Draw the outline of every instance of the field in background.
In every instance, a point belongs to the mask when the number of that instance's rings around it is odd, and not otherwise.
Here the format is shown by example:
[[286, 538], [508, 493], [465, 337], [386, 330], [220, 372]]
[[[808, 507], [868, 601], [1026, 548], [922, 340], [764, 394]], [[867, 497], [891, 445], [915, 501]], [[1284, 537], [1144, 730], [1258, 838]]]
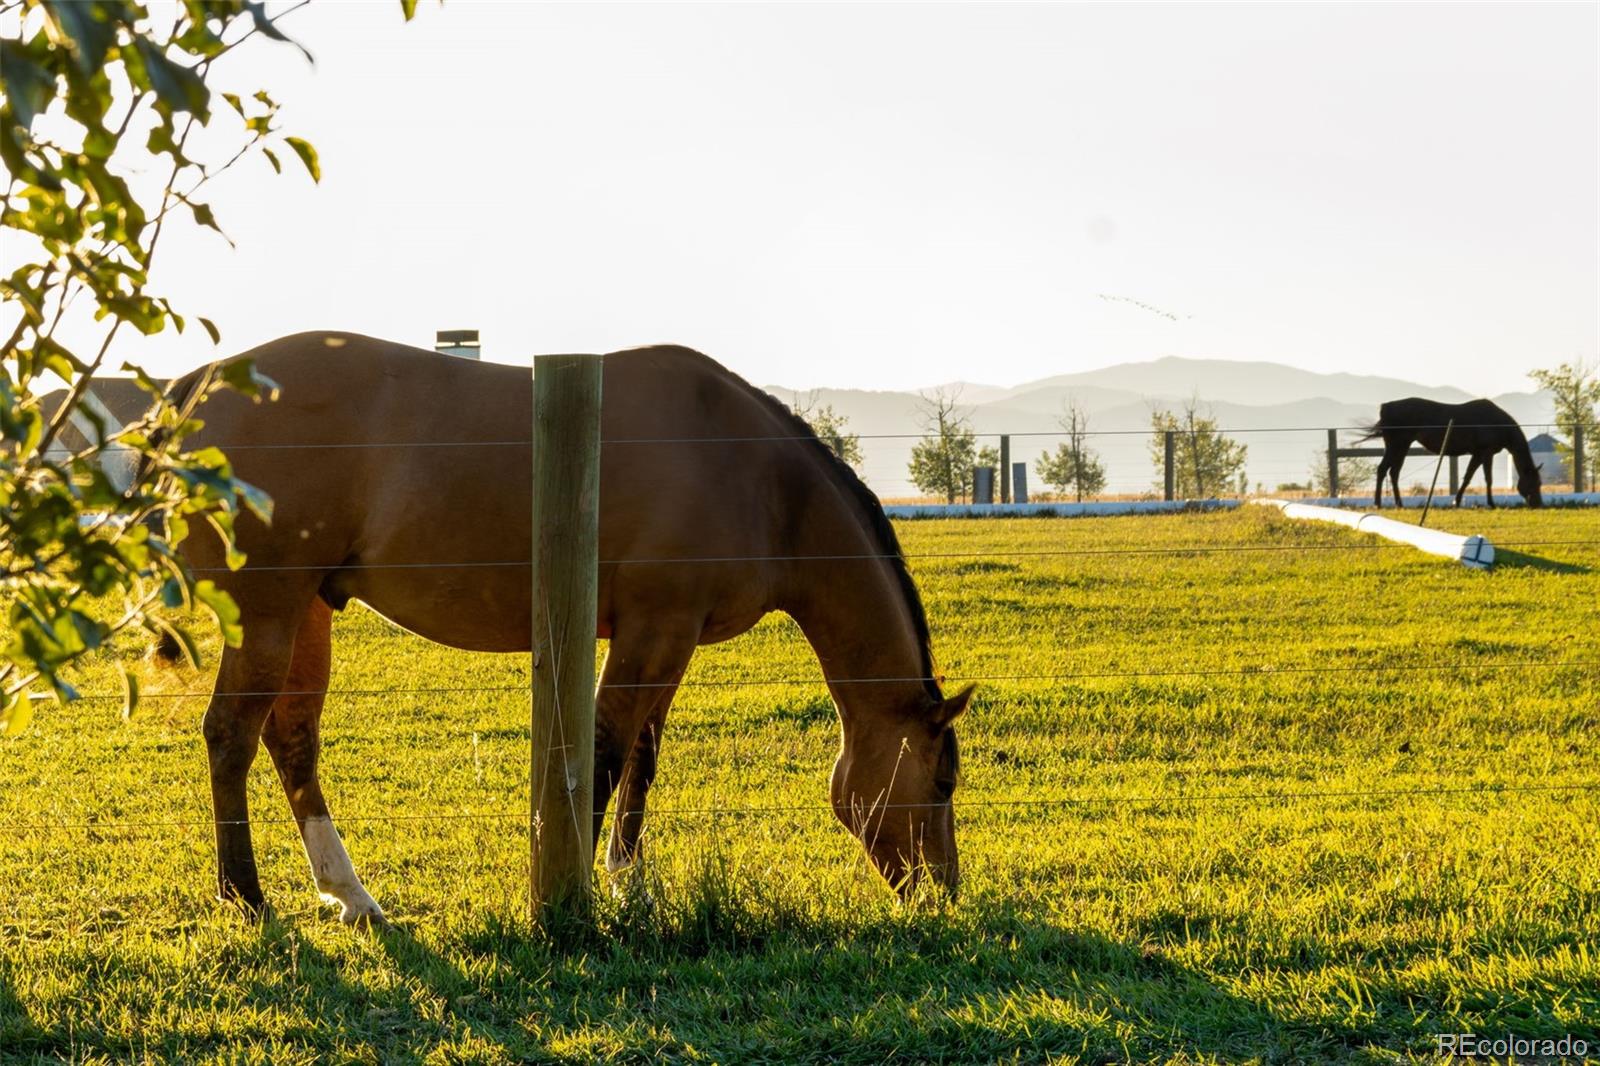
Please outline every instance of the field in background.
[[[957, 904], [899, 908], [824, 804], [838, 724], [822, 686], [686, 686], [668, 724], [643, 880], [602, 901], [602, 935], [553, 948], [523, 918], [527, 720], [525, 685], [525, 658], [474, 656], [429, 645], [359, 608], [338, 621], [333, 688], [388, 691], [329, 702], [323, 778], [358, 869], [397, 927], [371, 934], [343, 929], [315, 898], [288, 810], [263, 754], [252, 779], [257, 845], [275, 919], [253, 928], [209, 900], [213, 873], [198, 698], [148, 701], [126, 725], [109, 703], [42, 708], [31, 730], [0, 745], [0, 1059], [499, 1062], [525, 1059], [767, 1061], [1429, 1060], [1435, 1032], [1600, 1037], [1600, 790], [1600, 743], [1600, 521], [1586, 511], [1438, 514], [1436, 525], [1493, 539], [1501, 565], [1479, 574], [1394, 544], [1248, 507], [1240, 512], [1123, 518], [905, 522], [899, 526], [909, 555], [991, 554], [914, 560], [945, 673], [991, 677], [961, 728], [965, 778], [957, 797], [964, 888]], [[815, 676], [815, 663], [792, 623], [777, 617], [736, 641], [700, 651], [689, 681]], [[147, 693], [204, 690], [208, 677], [148, 674]], [[105, 665], [84, 690], [115, 689]]]

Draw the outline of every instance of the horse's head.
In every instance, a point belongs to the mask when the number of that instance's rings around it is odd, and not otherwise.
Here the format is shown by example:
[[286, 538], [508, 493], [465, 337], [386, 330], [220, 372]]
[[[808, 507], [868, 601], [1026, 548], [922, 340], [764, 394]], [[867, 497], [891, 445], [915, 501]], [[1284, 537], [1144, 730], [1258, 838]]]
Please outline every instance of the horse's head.
[[1541, 507], [1542, 503], [1540, 474], [1538, 464], [1530, 463], [1519, 468], [1516, 489], [1529, 507]]
[[914, 707], [872, 720], [846, 723], [844, 744], [833, 770], [830, 796], [835, 814], [862, 843], [877, 869], [902, 896], [908, 899], [924, 871], [945, 889], [955, 892], [959, 874], [952, 801], [959, 775], [959, 753], [953, 724], [971, 700], [973, 685], [946, 699], [923, 694]]

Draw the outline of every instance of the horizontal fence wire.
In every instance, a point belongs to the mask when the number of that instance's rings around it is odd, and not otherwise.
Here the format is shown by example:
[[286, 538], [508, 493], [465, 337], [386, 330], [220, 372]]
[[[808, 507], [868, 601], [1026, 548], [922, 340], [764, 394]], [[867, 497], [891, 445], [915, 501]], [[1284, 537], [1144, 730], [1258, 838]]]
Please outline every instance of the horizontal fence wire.
[[[502, 439], [482, 441], [355, 441], [331, 442], [233, 443], [205, 442], [209, 446], [228, 451], [260, 451], [306, 449], [346, 450], [350, 449], [427, 448], [532, 447], [532, 439]], [[627, 437], [601, 438], [600, 445], [742, 444], [810, 441], [825, 444], [828, 439], [810, 434], [779, 434], [775, 435], [710, 437]], [[1257, 433], [1298, 434], [1326, 433], [1331, 430], [1343, 433], [1367, 433], [1364, 426], [1301, 426], [1295, 427], [1208, 428], [1202, 432], [1209, 435], [1253, 434]], [[996, 429], [971, 430], [974, 438], [1007, 437], [1064, 437], [1076, 435], [1064, 429], [1012, 431]], [[864, 440], [920, 440], [936, 435], [923, 432], [895, 433], [865, 433], [846, 432], [838, 434], [841, 439]], [[1081, 436], [1159, 436], [1169, 431], [1141, 428], [1131, 429], [1078, 431]], [[1400, 431], [1445, 430], [1444, 424], [1384, 427]], [[1566, 429], [1567, 423], [1518, 423], [1526, 429]], [[1505, 429], [1503, 424], [1454, 424], [1453, 429]], [[108, 443], [101, 451], [137, 451], [130, 446]], [[1179, 436], [1190, 436], [1199, 431], [1176, 428], [1170, 431]]]
[[[1184, 668], [1165, 670], [1054, 672], [1019, 674], [970, 674], [906, 675], [854, 678], [829, 678], [825, 677], [666, 681], [660, 682], [600, 683], [599, 688], [612, 690], [834, 685], [905, 684], [1018, 681], [1058, 681], [1118, 678], [1123, 679], [1226, 676], [1255, 677], [1314, 674], [1335, 675], [1380, 672], [1426, 672], [1523, 669], [1587, 669], [1600, 667], [1600, 660], [1521, 660], [1517, 661], [1408, 664], [1353, 663], [1341, 666], [1285, 666], [1268, 663], [1239, 668]], [[139, 700], [203, 698], [215, 697], [254, 698], [293, 696], [360, 697], [505, 692], [530, 693], [529, 683], [496, 685], [397, 687], [344, 689], [335, 688], [276, 690], [151, 692], [140, 694]], [[123, 701], [126, 697], [120, 693], [94, 693], [75, 696], [82, 701]]]
[[[955, 810], [1083, 807], [1090, 806], [1157, 807], [1212, 803], [1299, 802], [1319, 800], [1394, 799], [1451, 796], [1492, 796], [1543, 793], [1600, 791], [1600, 780], [1553, 784], [1511, 784], [1453, 785], [1430, 788], [1342, 789], [1288, 791], [1181, 793], [1165, 796], [1092, 796], [1082, 795], [953, 800]], [[296, 818], [283, 816], [220, 821], [209, 818], [138, 820], [94, 820], [27, 822], [0, 822], [0, 833], [189, 828], [240, 825], [296, 825]], [[646, 818], [689, 818], [821, 812], [834, 813], [832, 804], [770, 804], [651, 808], [642, 813]], [[388, 814], [361, 814], [337, 817], [337, 823], [498, 822], [532, 822], [531, 810]], [[861, 804], [861, 813], [869, 818], [891, 810], [918, 810], [945, 806], [942, 802], [930, 803]]]
[[[1408, 543], [1359, 541], [1351, 544], [1315, 544], [1179, 545], [1138, 548], [1009, 549], [953, 552], [816, 554], [810, 555], [698, 556], [639, 557], [597, 560], [600, 566], [641, 565], [767, 563], [779, 562], [914, 561], [925, 560], [1115, 556], [1132, 555], [1261, 553], [1370, 550], [1416, 549]], [[247, 563], [237, 571], [225, 566], [192, 568], [194, 573], [228, 573], [251, 572], [502, 568], [530, 567], [529, 560], [491, 561], [299, 564], [255, 566]], [[1600, 546], [1600, 539], [1496, 542], [1496, 548], [1567, 546]]]

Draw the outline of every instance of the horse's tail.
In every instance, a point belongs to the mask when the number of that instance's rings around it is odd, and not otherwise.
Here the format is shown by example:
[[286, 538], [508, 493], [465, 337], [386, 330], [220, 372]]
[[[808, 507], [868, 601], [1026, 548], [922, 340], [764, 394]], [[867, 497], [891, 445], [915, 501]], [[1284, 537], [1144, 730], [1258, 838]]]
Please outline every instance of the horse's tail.
[[1361, 424], [1353, 427], [1362, 434], [1354, 439], [1356, 444], [1376, 439], [1382, 436], [1384, 427], [1381, 419], [1371, 423]]

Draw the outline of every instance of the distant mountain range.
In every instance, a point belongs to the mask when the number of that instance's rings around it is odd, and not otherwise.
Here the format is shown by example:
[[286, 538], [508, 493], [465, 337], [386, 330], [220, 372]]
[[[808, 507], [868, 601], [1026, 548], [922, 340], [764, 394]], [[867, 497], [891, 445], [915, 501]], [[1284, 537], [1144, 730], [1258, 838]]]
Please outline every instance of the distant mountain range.
[[[970, 383], [953, 383], [943, 387], [959, 393], [975, 431], [983, 435], [1012, 434], [1012, 460], [1032, 463], [1042, 451], [1053, 450], [1060, 440], [1057, 420], [1069, 398], [1089, 415], [1092, 446], [1106, 463], [1110, 492], [1128, 493], [1148, 490], [1160, 480], [1147, 452], [1151, 410], [1176, 407], [1197, 396], [1225, 430], [1233, 430], [1249, 448], [1248, 472], [1252, 486], [1304, 481], [1326, 444], [1326, 428], [1351, 428], [1375, 420], [1380, 402], [1412, 395], [1456, 403], [1473, 397], [1459, 388], [1426, 386], [1398, 379], [1342, 373], [1323, 374], [1272, 363], [1166, 358], [1044, 378], [1010, 388]], [[905, 474], [914, 437], [921, 433], [918, 392], [765, 387], [786, 403], [811, 397], [816, 405], [829, 405], [849, 420], [848, 430], [864, 435], [862, 474], [881, 496], [915, 494]], [[1515, 392], [1489, 397], [1529, 428], [1552, 418], [1552, 399], [1544, 392]]]

